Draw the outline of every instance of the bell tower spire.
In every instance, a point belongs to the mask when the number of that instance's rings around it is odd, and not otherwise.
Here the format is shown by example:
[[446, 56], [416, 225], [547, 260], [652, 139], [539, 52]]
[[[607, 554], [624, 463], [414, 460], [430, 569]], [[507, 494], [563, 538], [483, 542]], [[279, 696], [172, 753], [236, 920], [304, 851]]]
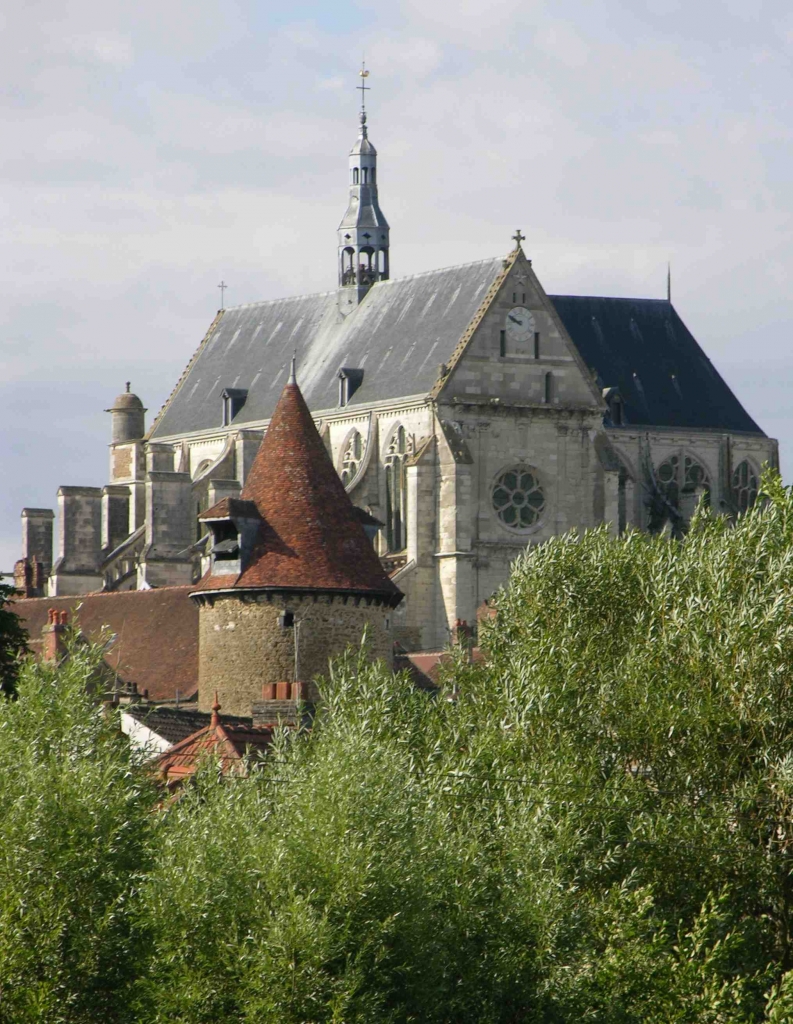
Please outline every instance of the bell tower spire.
[[389, 226], [379, 206], [377, 183], [377, 151], [368, 138], [367, 115], [365, 104], [365, 93], [370, 90], [366, 83], [369, 73], [363, 62], [359, 75], [362, 83], [357, 87], [361, 92], [360, 126], [358, 138], [349, 155], [349, 198], [348, 207], [338, 230], [339, 278], [339, 308], [345, 316], [360, 303], [373, 283], [389, 279]]

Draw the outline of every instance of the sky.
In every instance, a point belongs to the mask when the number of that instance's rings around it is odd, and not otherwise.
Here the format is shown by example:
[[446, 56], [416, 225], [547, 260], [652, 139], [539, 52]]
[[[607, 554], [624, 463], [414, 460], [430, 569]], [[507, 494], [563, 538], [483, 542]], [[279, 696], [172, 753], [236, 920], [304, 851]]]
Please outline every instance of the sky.
[[670, 260], [674, 306], [765, 433], [779, 438], [783, 476], [793, 478], [792, 332], [793, 12], [788, 4], [755, 0], [552, 0], [495, 0], [359, 2], [155, 0], [29, 0], [0, 16], [0, 100], [4, 129], [0, 158], [0, 260], [2, 264], [0, 359], [0, 571], [10, 571], [19, 555], [21, 507], [55, 507], [60, 484], [102, 486], [108, 481], [109, 407], [128, 379], [154, 418], [220, 306], [219, 281], [228, 281], [227, 306], [335, 287], [337, 226], [346, 206], [347, 155], [357, 133], [358, 71], [363, 54], [370, 69], [369, 134], [377, 147], [381, 206], [390, 223], [392, 277], [508, 253], [516, 227], [527, 236], [523, 246], [548, 293], [663, 297]]

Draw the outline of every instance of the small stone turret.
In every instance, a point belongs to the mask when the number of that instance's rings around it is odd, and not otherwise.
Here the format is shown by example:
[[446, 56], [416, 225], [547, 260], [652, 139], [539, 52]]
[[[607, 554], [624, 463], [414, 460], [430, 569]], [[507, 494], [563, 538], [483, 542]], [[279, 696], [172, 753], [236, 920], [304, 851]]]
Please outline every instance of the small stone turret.
[[365, 629], [372, 654], [392, 664], [391, 616], [403, 596], [383, 569], [328, 454], [292, 373], [283, 391], [240, 497], [225, 498], [199, 516], [211, 533], [210, 568], [192, 595], [199, 605], [199, 709], [210, 710], [216, 690], [227, 712], [247, 716], [264, 700], [295, 700], [297, 690], [309, 702], [316, 699], [312, 678], [327, 671], [329, 658], [360, 642]]
[[111, 442], [115, 444], [138, 440], [144, 437], [145, 429], [145, 416], [146, 410], [138, 396], [130, 392], [130, 382], [126, 382], [126, 391], [118, 396], [115, 400], [112, 407], [106, 411], [111, 414]]

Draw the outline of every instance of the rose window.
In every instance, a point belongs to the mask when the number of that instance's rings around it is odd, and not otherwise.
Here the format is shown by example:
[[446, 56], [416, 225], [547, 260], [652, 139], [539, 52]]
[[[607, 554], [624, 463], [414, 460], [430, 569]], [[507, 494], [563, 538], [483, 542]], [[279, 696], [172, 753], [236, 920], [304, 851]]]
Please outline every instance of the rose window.
[[515, 467], [504, 472], [497, 478], [492, 493], [492, 501], [493, 507], [502, 523], [512, 529], [525, 529], [535, 524], [539, 519], [545, 505], [545, 498], [534, 470], [527, 467]]

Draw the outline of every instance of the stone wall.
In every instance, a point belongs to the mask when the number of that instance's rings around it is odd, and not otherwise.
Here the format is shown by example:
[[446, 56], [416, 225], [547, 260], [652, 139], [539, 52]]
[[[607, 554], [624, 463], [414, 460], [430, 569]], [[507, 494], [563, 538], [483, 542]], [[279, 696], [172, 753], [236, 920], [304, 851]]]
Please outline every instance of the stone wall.
[[90, 592], [99, 588], [102, 581], [99, 569], [101, 557], [101, 515], [102, 489], [93, 487], [61, 487], [58, 492], [59, 524], [59, 556], [50, 578], [49, 596], [76, 595]]
[[329, 658], [344, 651], [350, 645], [359, 646], [365, 627], [373, 658], [383, 659], [391, 667], [393, 658], [391, 632], [393, 612], [388, 606], [372, 600], [330, 595], [269, 594], [240, 592], [231, 594], [204, 593], [196, 596], [200, 604], [199, 625], [199, 709], [210, 711], [216, 689], [222, 709], [227, 714], [250, 715], [253, 703], [262, 701], [264, 685], [287, 681], [301, 680], [307, 684], [305, 696], [308, 701], [316, 699], [315, 676], [327, 674]]

